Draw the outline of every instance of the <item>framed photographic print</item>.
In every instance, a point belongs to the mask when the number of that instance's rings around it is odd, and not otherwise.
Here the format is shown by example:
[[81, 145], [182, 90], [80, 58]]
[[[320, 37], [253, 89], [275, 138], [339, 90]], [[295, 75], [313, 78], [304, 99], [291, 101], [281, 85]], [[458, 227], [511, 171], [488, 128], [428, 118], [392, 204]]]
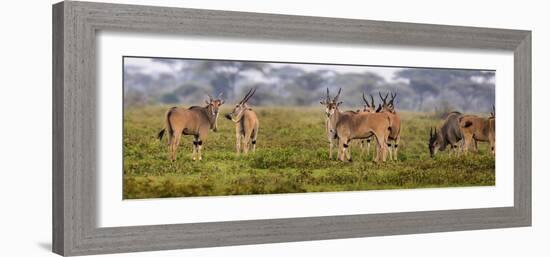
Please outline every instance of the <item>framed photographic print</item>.
[[53, 5], [53, 251], [62, 255], [80, 255], [389, 235], [526, 226], [531, 226], [531, 31], [266, 14], [66, 1]]

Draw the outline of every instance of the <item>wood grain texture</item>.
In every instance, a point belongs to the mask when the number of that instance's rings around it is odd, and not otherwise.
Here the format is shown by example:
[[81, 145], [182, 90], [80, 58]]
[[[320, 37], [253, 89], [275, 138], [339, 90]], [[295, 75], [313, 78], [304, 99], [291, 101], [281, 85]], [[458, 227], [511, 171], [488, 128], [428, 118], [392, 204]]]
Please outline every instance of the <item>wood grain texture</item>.
[[64, 240], [65, 239], [64, 214], [64, 202], [63, 198], [65, 194], [64, 188], [63, 159], [63, 154], [64, 150], [63, 146], [64, 138], [63, 113], [64, 109], [63, 92], [63, 87], [64, 69], [63, 64], [64, 56], [64, 27], [63, 23], [64, 19], [64, 7], [62, 2], [53, 6], [52, 17], [53, 17], [52, 28], [52, 34], [54, 35], [52, 39], [52, 65], [53, 69], [52, 74], [52, 131], [52, 151], [53, 155], [52, 160], [52, 226], [52, 247], [53, 251], [58, 253], [63, 254], [63, 246], [67, 244]]
[[[375, 21], [235, 12], [109, 4], [70, 1], [53, 5], [53, 211], [53, 251], [62, 255], [78, 255], [266, 243], [419, 233], [526, 226], [531, 225], [531, 33], [527, 31]], [[97, 228], [96, 223], [97, 150], [96, 51], [95, 39], [97, 31], [165, 33], [196, 36], [320, 43], [341, 43], [353, 45], [400, 45], [416, 47], [460, 48], [488, 50], [506, 50], [514, 52], [515, 124], [514, 207], [339, 216], [182, 224], [105, 228]]]

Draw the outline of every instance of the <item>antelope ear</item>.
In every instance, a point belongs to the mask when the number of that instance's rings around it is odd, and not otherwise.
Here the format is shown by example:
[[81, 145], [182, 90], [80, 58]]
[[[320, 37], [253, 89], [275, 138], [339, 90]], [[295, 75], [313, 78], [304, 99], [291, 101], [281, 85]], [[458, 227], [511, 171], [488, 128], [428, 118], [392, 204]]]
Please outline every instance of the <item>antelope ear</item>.
[[206, 105], [207, 104], [209, 104], [211, 103], [207, 100], [205, 100]]
[[224, 104], [224, 100], [221, 100], [219, 105], [220, 105]]
[[337, 106], [341, 105], [343, 102], [344, 101], [341, 101], [337, 103]]

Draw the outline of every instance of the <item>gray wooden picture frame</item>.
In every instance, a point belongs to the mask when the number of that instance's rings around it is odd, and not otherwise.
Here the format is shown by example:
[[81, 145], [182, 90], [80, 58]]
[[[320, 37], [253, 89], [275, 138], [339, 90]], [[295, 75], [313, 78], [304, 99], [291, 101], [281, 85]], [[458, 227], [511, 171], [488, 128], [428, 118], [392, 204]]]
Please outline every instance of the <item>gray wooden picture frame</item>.
[[[53, 5], [53, 252], [63, 255], [79, 255], [267, 243], [451, 231], [531, 226], [531, 31], [433, 25], [375, 21], [189, 9], [66, 1]], [[96, 226], [96, 158], [97, 154], [96, 141], [96, 33], [101, 30], [127, 32], [165, 33], [198, 36], [235, 37], [245, 39], [343, 43], [357, 45], [372, 44], [514, 51], [514, 152], [514, 206], [510, 207], [335, 216], [202, 223], [100, 228]]]

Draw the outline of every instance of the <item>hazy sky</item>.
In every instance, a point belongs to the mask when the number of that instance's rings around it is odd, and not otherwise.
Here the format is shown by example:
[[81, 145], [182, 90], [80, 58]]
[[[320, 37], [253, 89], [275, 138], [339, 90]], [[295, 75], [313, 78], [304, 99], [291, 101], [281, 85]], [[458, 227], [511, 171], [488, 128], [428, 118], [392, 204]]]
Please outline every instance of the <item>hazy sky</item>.
[[[291, 66], [295, 66], [307, 71], [326, 70], [330, 70], [342, 73], [348, 73], [353, 72], [360, 73], [368, 71], [376, 74], [382, 77], [388, 82], [392, 82], [393, 80], [394, 73], [402, 69], [403, 68], [387, 67], [355, 66], [347, 65], [328, 65], [306, 64], [276, 63], [270, 63], [270, 65], [274, 67]], [[154, 62], [152, 58], [124, 58], [125, 65], [140, 67], [140, 72], [150, 74], [170, 73], [174, 72], [170, 66], [164, 63], [158, 62]], [[179, 70], [184, 62], [179, 65], [175, 65], [174, 69]]]

